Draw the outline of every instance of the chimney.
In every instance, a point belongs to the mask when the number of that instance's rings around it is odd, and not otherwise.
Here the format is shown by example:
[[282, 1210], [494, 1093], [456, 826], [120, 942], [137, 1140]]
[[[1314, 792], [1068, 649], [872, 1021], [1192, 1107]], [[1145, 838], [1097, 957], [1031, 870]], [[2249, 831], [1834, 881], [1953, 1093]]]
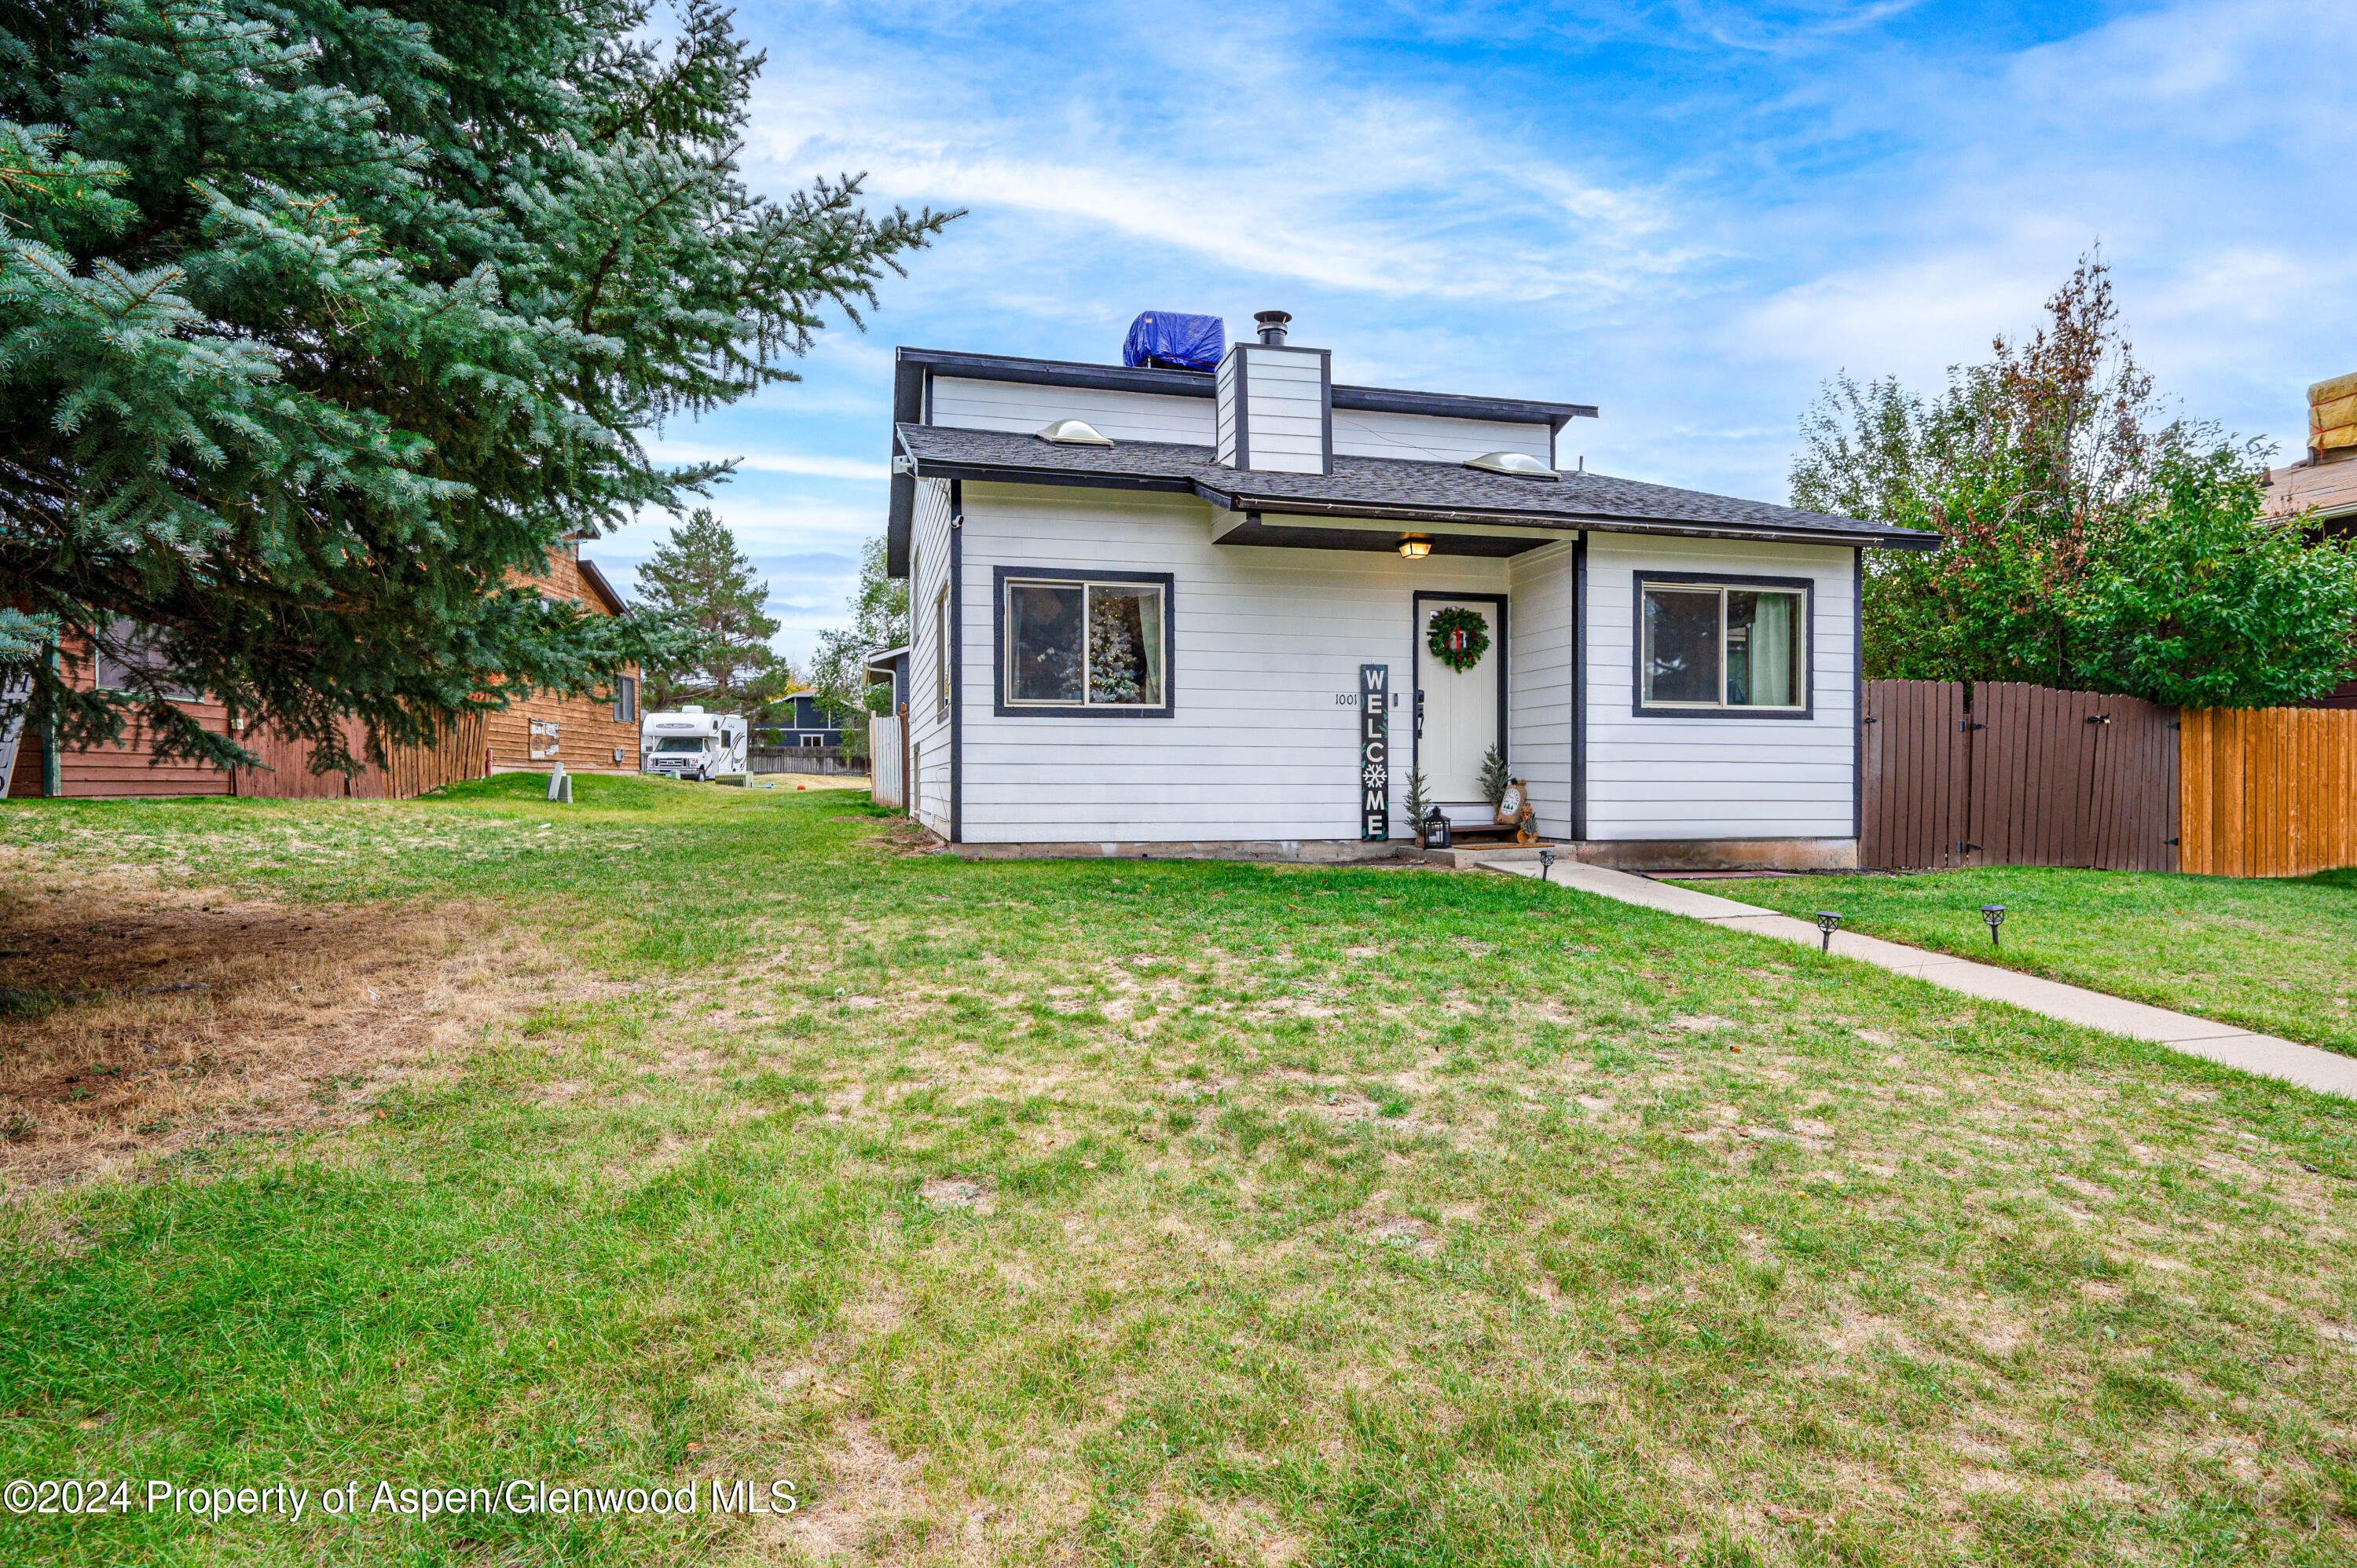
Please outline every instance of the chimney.
[[1231, 344], [1217, 371], [1217, 460], [1223, 466], [1254, 471], [1324, 474], [1332, 472], [1330, 351], [1286, 346], [1289, 314], [1279, 309], [1255, 313], [1259, 342]]

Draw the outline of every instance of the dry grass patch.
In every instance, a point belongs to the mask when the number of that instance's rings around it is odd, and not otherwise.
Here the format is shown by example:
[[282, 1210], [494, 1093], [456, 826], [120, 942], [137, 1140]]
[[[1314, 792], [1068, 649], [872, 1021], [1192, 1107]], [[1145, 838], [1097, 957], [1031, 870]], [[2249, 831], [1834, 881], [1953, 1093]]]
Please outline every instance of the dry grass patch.
[[386, 1089], [429, 1076], [491, 1026], [548, 1001], [553, 991], [585, 993], [597, 983], [490, 907], [304, 908], [214, 888], [169, 888], [139, 867], [62, 871], [18, 850], [0, 860], [16, 888], [0, 906], [0, 969], [16, 1009], [0, 1019], [0, 1185], [21, 1191], [132, 1170], [203, 1142], [249, 1135], [312, 1132], [362, 1121]]

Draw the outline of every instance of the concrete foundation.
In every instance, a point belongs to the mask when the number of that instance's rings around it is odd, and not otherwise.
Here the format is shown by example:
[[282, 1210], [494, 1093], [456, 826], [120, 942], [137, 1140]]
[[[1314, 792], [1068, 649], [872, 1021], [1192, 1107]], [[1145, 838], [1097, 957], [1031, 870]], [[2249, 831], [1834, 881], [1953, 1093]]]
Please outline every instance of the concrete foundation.
[[1337, 864], [1418, 861], [1463, 871], [1491, 861], [1537, 862], [1542, 849], [1551, 849], [1562, 860], [1633, 871], [1680, 870], [1757, 870], [1818, 871], [1854, 870], [1858, 866], [1857, 841], [1846, 839], [1554, 842], [1526, 845], [1495, 842], [1457, 845], [1446, 850], [1418, 850], [1411, 839], [1379, 843], [1352, 840], [1209, 841], [1104, 843], [1037, 842], [948, 845], [960, 857], [977, 860], [1091, 858], [1201, 859], [1301, 864]]
[[1371, 842], [1353, 840], [1282, 840], [1275, 841], [1188, 841], [1123, 843], [1035, 842], [996, 843], [962, 843], [949, 846], [959, 857], [977, 860], [1092, 858], [1222, 860], [1306, 864], [1343, 864], [1394, 861], [1416, 855], [1413, 841]]

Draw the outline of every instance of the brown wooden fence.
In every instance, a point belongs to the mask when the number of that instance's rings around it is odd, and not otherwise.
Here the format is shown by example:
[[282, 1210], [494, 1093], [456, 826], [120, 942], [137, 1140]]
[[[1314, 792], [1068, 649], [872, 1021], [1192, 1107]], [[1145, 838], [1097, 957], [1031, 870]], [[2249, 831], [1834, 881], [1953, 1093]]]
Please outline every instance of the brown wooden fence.
[[2357, 822], [2352, 822], [2352, 794], [2357, 794], [2357, 711], [2346, 709], [2185, 710], [2180, 761], [2183, 800], [2183, 869], [2234, 876], [2292, 876], [2357, 864]]
[[2042, 865], [2143, 870], [2177, 869], [2179, 767], [2176, 713], [2138, 700], [2008, 683], [1869, 682], [1863, 717], [1860, 862], [1869, 866], [1910, 870], [1996, 865]]
[[249, 798], [303, 799], [344, 798], [406, 800], [455, 780], [486, 776], [486, 724], [482, 714], [467, 714], [447, 723], [437, 745], [396, 747], [382, 765], [367, 757], [367, 729], [357, 718], [343, 721], [347, 746], [364, 763], [358, 775], [310, 772], [310, 744], [264, 729], [241, 735], [241, 742], [266, 766], [236, 770], [228, 792]]

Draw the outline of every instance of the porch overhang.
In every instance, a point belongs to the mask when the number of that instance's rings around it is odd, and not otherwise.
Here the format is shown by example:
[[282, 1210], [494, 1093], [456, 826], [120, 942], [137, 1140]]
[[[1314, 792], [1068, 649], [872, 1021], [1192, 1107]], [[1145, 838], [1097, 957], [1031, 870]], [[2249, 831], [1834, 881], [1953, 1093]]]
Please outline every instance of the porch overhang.
[[1214, 513], [1211, 528], [1212, 542], [1223, 545], [1392, 553], [1408, 537], [1428, 542], [1433, 555], [1508, 557], [1577, 537], [1577, 531], [1548, 526], [1455, 521], [1442, 524], [1407, 526], [1396, 521], [1377, 518], [1232, 510]]

